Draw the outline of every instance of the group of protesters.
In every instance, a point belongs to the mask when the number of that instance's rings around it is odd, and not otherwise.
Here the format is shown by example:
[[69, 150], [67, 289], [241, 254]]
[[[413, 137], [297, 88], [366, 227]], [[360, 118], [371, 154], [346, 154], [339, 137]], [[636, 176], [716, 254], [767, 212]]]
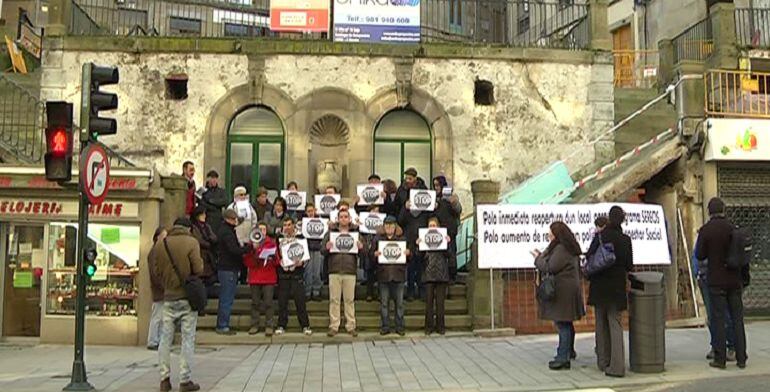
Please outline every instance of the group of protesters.
[[[373, 301], [379, 295], [381, 314], [380, 334], [405, 334], [404, 301], [426, 300], [425, 334], [445, 334], [444, 305], [450, 283], [456, 278], [456, 238], [462, 206], [443, 175], [435, 177], [432, 183], [436, 196], [434, 205], [426, 209], [414, 208], [410, 202], [410, 190], [429, 189], [413, 167], [407, 169], [399, 187], [392, 179], [383, 181], [376, 173], [369, 176], [367, 184], [381, 186], [380, 204], [362, 203], [358, 195], [350, 201], [341, 199], [329, 214], [324, 238], [305, 238], [310, 257], [290, 261], [281, 246], [302, 239], [302, 218], [319, 218], [320, 207], [307, 200], [302, 211], [288, 209], [286, 200], [279, 196], [269, 201], [267, 189], [260, 187], [253, 202], [245, 185], [235, 185], [231, 199], [219, 183], [219, 174], [213, 170], [207, 172], [205, 186], [197, 188], [194, 181], [195, 168], [192, 162], [184, 162], [183, 173], [188, 182], [185, 215], [176, 220], [171, 228], [159, 228], [154, 237], [155, 244], [148, 257], [154, 298], [147, 348], [160, 351], [161, 390], [169, 390], [169, 356], [175, 322], [181, 323], [182, 346], [180, 390], [196, 390], [197, 385], [190, 380], [189, 362], [192, 356], [198, 312], [194, 312], [185, 298], [182, 277], [195, 275], [205, 283], [209, 296], [218, 298], [216, 334], [235, 335], [237, 330], [229, 323], [239, 282], [248, 284], [251, 296], [251, 323], [248, 333], [254, 335], [263, 332], [267, 336], [284, 334], [288, 327], [289, 301], [293, 300], [296, 314], [302, 334], [312, 335], [306, 301], [322, 301], [321, 292], [324, 282], [328, 283], [330, 321], [327, 334], [331, 338], [339, 332], [343, 310], [345, 321], [344, 330], [354, 338], [358, 335], [355, 313], [355, 288], [360, 279], [365, 288], [367, 301]], [[331, 233], [357, 233], [362, 212], [383, 214], [384, 218], [374, 233], [359, 233], [355, 246], [358, 252], [338, 252], [331, 240]], [[405, 242], [406, 263], [378, 263], [380, 241]], [[419, 228], [446, 228], [445, 246], [439, 250], [420, 250]], [[318, 191], [328, 195], [339, 195], [337, 187], [330, 186]], [[292, 181], [287, 184], [286, 191], [299, 191], [298, 183]], [[277, 320], [274, 316], [273, 299], [278, 299]], [[395, 313], [389, 310], [393, 301]]]

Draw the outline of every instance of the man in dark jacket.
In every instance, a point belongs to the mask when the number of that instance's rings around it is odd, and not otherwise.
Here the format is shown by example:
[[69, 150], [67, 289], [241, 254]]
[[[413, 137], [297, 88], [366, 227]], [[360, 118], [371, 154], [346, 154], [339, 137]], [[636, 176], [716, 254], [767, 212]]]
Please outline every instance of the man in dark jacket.
[[742, 298], [742, 280], [739, 270], [728, 268], [727, 261], [734, 226], [725, 216], [725, 204], [720, 198], [712, 198], [708, 204], [710, 219], [700, 230], [695, 255], [698, 260], [708, 259], [708, 266], [707, 279], [714, 319], [710, 321], [715, 334], [714, 359], [710, 362], [710, 366], [722, 369], [726, 368], [726, 346], [725, 311], [729, 312], [735, 331], [735, 347], [737, 364], [739, 368], [745, 368], [747, 359]]
[[[604, 243], [613, 243], [616, 259], [612, 266], [590, 277], [589, 298], [588, 304], [595, 306], [597, 364], [599, 369], [609, 376], [622, 378], [625, 374], [625, 363], [622, 320], [622, 312], [627, 309], [627, 300], [626, 287], [627, 275], [633, 266], [632, 242], [629, 236], [623, 233], [621, 226], [625, 219], [625, 213], [619, 206], [613, 206], [609, 213], [609, 222], [599, 235]], [[590, 257], [597, 249], [590, 249], [586, 256]]]
[[218, 259], [217, 274], [220, 285], [218, 312], [216, 330], [217, 334], [230, 335], [234, 335], [235, 331], [231, 330], [229, 322], [233, 303], [237, 288], [238, 275], [242, 268], [243, 264], [243, 256], [251, 250], [251, 246], [247, 245], [241, 247], [235, 232], [235, 228], [238, 224], [238, 215], [233, 209], [227, 209], [224, 214], [224, 223], [220, 228], [217, 236], [218, 240]]
[[437, 201], [434, 215], [439, 221], [440, 227], [445, 227], [447, 230], [447, 234], [451, 239], [449, 244], [450, 261], [449, 265], [451, 282], [455, 280], [457, 272], [457, 263], [456, 259], [457, 249], [457, 236], [460, 223], [460, 217], [462, 213], [462, 206], [456, 194], [452, 194], [447, 197], [443, 196], [443, 191], [449, 186], [446, 177], [442, 176], [438, 176], [433, 179], [433, 187], [437, 196]]
[[304, 334], [308, 336], [312, 335], [312, 330], [310, 329], [309, 318], [306, 308], [306, 302], [304, 282], [303, 281], [305, 270], [304, 262], [301, 261], [296, 264], [286, 267], [284, 260], [284, 256], [281, 250], [281, 246], [288, 241], [293, 241], [298, 238], [295, 222], [290, 216], [284, 216], [282, 223], [282, 228], [279, 240], [279, 247], [278, 252], [280, 265], [278, 268], [278, 304], [279, 308], [278, 327], [275, 333], [280, 336], [284, 333], [288, 323], [288, 302], [290, 297], [294, 299], [298, 320]]
[[[381, 309], [381, 322], [380, 335], [386, 335], [390, 333], [390, 328], [389, 305], [390, 300], [394, 301], [395, 311], [395, 332], [403, 337], [405, 333], [404, 312], [404, 282], [406, 279], [406, 264], [384, 264], [377, 262], [380, 255], [379, 248], [380, 241], [405, 241], [404, 237], [397, 234], [398, 227], [396, 218], [392, 216], [386, 216], [382, 230], [384, 233], [377, 234], [373, 239], [369, 257], [377, 264], [376, 271], [380, 293]], [[409, 250], [405, 250], [405, 256], [409, 258]]]
[[[331, 241], [331, 233], [327, 233], [322, 243], [326, 246], [322, 247], [322, 254], [328, 259], [330, 306], [330, 324], [327, 336], [332, 337], [337, 334], [341, 323], [340, 311], [341, 297], [344, 302], [344, 309], [346, 321], [346, 330], [353, 337], [357, 337], [354, 301], [358, 259], [357, 253], [342, 253], [332, 252], [334, 245]], [[348, 233], [353, 231], [350, 212], [342, 209], [338, 214], [337, 229], [339, 233]], [[360, 253], [363, 246], [358, 240], [354, 245]]]
[[397, 190], [394, 208], [394, 216], [399, 216], [406, 203], [410, 198], [410, 189], [427, 189], [423, 181], [418, 177], [416, 169], [410, 166], [404, 173], [404, 180]]
[[157, 242], [153, 247], [152, 252], [154, 256], [154, 274], [159, 280], [164, 290], [163, 321], [162, 331], [159, 348], [159, 363], [161, 378], [160, 391], [171, 391], [170, 375], [171, 367], [170, 359], [171, 349], [177, 322], [181, 328], [180, 391], [198, 391], [201, 387], [191, 380], [191, 365], [194, 353], [194, 347], [197, 319], [197, 313], [191, 309], [184, 286], [184, 281], [191, 275], [199, 275], [203, 273], [203, 261], [200, 255], [198, 242], [191, 236], [190, 229], [191, 225], [188, 218], [180, 218], [175, 221], [173, 227], [166, 238]]
[[228, 192], [218, 185], [219, 175], [215, 170], [208, 171], [206, 186], [203, 191], [199, 205], [205, 206], [206, 216], [206, 222], [212, 229], [214, 233], [217, 233], [222, 223], [222, 209], [228, 205], [229, 199]]
[[[304, 276], [305, 292], [306, 299], [310, 300], [321, 301], [320, 293], [323, 285], [322, 276], [322, 271], [324, 262], [324, 258], [321, 253], [322, 245], [322, 239], [317, 239], [307, 238], [310, 255], [310, 260], [306, 263]], [[305, 217], [310, 219], [314, 218], [318, 218], [315, 206], [312, 202], [306, 202]]]
[[427, 211], [411, 210], [411, 203], [407, 200], [398, 217], [398, 223], [404, 230], [404, 236], [407, 241], [407, 245], [412, 257], [407, 267], [407, 287], [406, 300], [411, 301], [417, 298], [422, 298], [424, 286], [421, 279], [423, 267], [423, 257], [421, 253], [417, 252], [417, 247], [416, 242], [419, 235], [419, 229], [428, 227], [428, 220], [431, 216], [433, 212]]
[[267, 189], [263, 187], [259, 187], [257, 194], [257, 198], [253, 206], [256, 213], [259, 221], [263, 221], [265, 219], [265, 215], [273, 211], [273, 206], [268, 199], [268, 193]]

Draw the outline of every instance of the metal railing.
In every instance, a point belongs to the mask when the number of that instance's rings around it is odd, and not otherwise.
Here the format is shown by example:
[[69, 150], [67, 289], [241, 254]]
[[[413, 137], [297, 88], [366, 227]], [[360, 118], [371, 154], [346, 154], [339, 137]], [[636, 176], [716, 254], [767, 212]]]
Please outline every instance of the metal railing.
[[0, 148], [11, 154], [18, 160], [29, 163], [40, 161], [44, 152], [43, 127], [45, 106], [43, 102], [19, 85], [4, 75], [0, 73]]
[[673, 39], [674, 53], [674, 62], [678, 63], [683, 60], [704, 61], [711, 55], [714, 46], [711, 21], [708, 17], [691, 26]]
[[[535, 47], [573, 49], [588, 49], [590, 42], [589, 7], [585, 4], [573, 4], [569, 2], [536, 2], [529, 0], [421, 0], [420, 5], [420, 28], [421, 42], [460, 42], [494, 44], [519, 47]], [[73, 0], [70, 28], [70, 35], [99, 35], [122, 36], [137, 35], [160, 36], [183, 36], [209, 38], [229, 37], [290, 38], [329, 40], [334, 39], [327, 33], [279, 33], [270, 30], [269, 8], [266, 1], [256, 4], [239, 0], [231, 1], [132, 0]]]
[[770, 8], [755, 8], [747, 9], [741, 8], [735, 10], [735, 19], [737, 39], [739, 46], [757, 48], [770, 49]]
[[659, 63], [659, 56], [657, 51], [651, 50], [613, 50], [614, 66], [614, 86], [624, 88], [651, 88], [657, 86], [657, 79]]
[[723, 70], [711, 70], [705, 73], [705, 112], [709, 115], [714, 115], [759, 118], [770, 118], [770, 73], [762, 73], [745, 71]]

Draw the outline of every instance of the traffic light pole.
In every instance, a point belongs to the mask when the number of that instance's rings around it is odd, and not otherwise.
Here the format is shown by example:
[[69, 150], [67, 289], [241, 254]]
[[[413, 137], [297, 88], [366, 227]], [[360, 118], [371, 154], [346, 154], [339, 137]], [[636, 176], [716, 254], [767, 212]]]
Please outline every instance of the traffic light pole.
[[[79, 194], [78, 225], [76, 249], [76, 270], [77, 288], [76, 292], [74, 358], [70, 383], [62, 390], [67, 391], [91, 391], [95, 388], [88, 382], [84, 357], [86, 292], [87, 278], [84, 270], [85, 252], [88, 228], [88, 209], [89, 201], [85, 193], [83, 180], [86, 174], [80, 168], [78, 186]], [[83, 97], [81, 107], [80, 158], [78, 167], [82, 168], [82, 162], [86, 157], [82, 155], [87, 149], [89, 142], [88, 132], [89, 110], [83, 110], [90, 105]], [[88, 93], [88, 89], [85, 85], [90, 79], [90, 67], [83, 66], [83, 92], [84, 98]]]

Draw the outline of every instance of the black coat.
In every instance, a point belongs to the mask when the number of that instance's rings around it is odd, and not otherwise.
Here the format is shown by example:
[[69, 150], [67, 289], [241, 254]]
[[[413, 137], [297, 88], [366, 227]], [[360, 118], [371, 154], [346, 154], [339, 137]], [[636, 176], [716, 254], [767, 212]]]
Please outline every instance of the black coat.
[[407, 246], [411, 253], [415, 254], [417, 246], [416, 241], [419, 235], [419, 228], [427, 228], [428, 224], [428, 219], [432, 216], [432, 212], [426, 211], [422, 211], [415, 216], [410, 210], [403, 208], [398, 217], [398, 223], [403, 229], [405, 237], [407, 241]]
[[[373, 239], [371, 248], [369, 254], [369, 256], [376, 265], [376, 271], [377, 281], [381, 283], [394, 282], [402, 282], [406, 281], [407, 264], [381, 264], [377, 262], [377, 257], [373, 254], [378, 250], [379, 242], [382, 241], [406, 241], [403, 237], [395, 235], [392, 239], [388, 239], [385, 235], [376, 235]], [[407, 262], [409, 261], [409, 257], [407, 257]]]
[[222, 218], [222, 214], [223, 208], [227, 206], [229, 202], [228, 192], [224, 189], [219, 187], [209, 188], [202, 194], [199, 204], [204, 206], [206, 210], [206, 222], [212, 229], [214, 233], [217, 233], [223, 221]]
[[699, 231], [697, 246], [695, 250], [695, 255], [698, 260], [703, 260], [708, 259], [707, 281], [709, 286], [724, 289], [736, 289], [742, 287], [742, 279], [739, 270], [728, 269], [726, 263], [728, 253], [732, 234], [734, 227], [730, 221], [723, 217], [712, 217]]
[[[601, 233], [602, 241], [612, 243], [614, 247], [616, 257], [616, 261], [613, 266], [590, 277], [589, 297], [588, 304], [595, 306], [600, 306], [604, 307], [613, 306], [618, 310], [626, 310], [628, 301], [626, 289], [627, 275], [633, 266], [632, 242], [629, 236], [623, 234], [622, 229], [618, 226], [612, 226], [608, 225]], [[589, 256], [595, 252], [595, 247], [586, 252]], [[598, 240], [596, 243], [598, 247]]]
[[426, 185], [422, 180], [418, 178], [418, 180], [413, 188], [408, 188], [403, 182], [397, 190], [395, 200], [392, 202], [396, 204], [392, 208], [395, 216], [399, 216], [402, 210], [404, 210], [406, 202], [410, 200], [410, 189], [427, 189]]
[[459, 200], [455, 203], [450, 203], [450, 201], [443, 198], [439, 195], [437, 195], [438, 199], [437, 206], [434, 212], [434, 216], [439, 220], [441, 227], [447, 228], [447, 234], [452, 240], [454, 242], [457, 235], [460, 222], [460, 216], [462, 212], [462, 207]]
[[539, 317], [546, 320], [559, 321], [571, 321], [578, 320], [585, 315], [585, 311], [579, 273], [579, 257], [570, 253], [563, 245], [559, 244], [553, 248], [539, 255], [535, 261], [536, 268], [542, 273], [548, 272], [554, 275], [556, 292], [552, 300], [545, 302], [538, 302]]
[[234, 227], [225, 222], [221, 226], [217, 234], [218, 262], [217, 269], [228, 271], [241, 271], [243, 264], [243, 256], [249, 252], [251, 248], [247, 246], [241, 246], [237, 238]]

